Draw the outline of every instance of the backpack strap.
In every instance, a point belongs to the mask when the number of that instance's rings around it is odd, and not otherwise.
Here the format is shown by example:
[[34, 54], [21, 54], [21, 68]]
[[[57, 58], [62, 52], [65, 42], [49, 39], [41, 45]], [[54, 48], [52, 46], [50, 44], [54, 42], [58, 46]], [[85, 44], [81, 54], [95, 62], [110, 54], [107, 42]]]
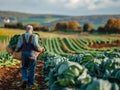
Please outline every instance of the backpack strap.
[[[31, 43], [33, 35], [31, 34], [29, 38], [28, 44], [29, 43]], [[25, 34], [22, 35], [23, 39], [23, 43], [26, 43]]]
[[31, 34], [29, 38], [28, 44], [29, 43], [31, 43], [33, 35]]
[[[22, 34], [23, 43], [26, 43], [25, 34]], [[17, 53], [18, 52], [22, 49], [23, 45], [22, 43], [22, 45], [19, 49], [18, 47]]]
[[23, 41], [23, 43], [26, 43], [25, 34], [22, 35]]

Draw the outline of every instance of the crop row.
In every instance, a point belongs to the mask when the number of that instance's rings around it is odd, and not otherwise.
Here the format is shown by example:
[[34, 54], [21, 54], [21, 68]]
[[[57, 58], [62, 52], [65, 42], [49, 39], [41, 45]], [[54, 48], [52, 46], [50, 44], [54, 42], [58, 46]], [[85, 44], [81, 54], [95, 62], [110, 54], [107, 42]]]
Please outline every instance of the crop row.
[[91, 39], [85, 38], [87, 39], [83, 38], [75, 38], [77, 39], [69, 38], [60, 38], [56, 37], [58, 38], [46, 38], [44, 41], [44, 46], [45, 46], [47, 51], [50, 52], [52, 52], [60, 55], [75, 54], [79, 54], [85, 52], [99, 52], [109, 50], [120, 50], [120, 47], [116, 46], [115, 48], [115, 46], [111, 48], [111, 47], [96, 48], [92, 48], [88, 46], [92, 44], [96, 44], [100, 43], [98, 44], [106, 43], [111, 44], [116, 41], [119, 43], [117, 44], [120, 44], [120, 40], [113, 38], [109, 38], [104, 40], [100, 39]]

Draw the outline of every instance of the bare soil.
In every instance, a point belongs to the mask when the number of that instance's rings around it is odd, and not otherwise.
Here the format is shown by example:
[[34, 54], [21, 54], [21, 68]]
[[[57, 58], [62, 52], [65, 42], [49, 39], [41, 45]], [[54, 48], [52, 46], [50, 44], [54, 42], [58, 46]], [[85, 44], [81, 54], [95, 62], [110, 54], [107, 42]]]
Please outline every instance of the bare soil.
[[118, 41], [115, 41], [111, 43], [99, 43], [101, 44], [95, 43], [91, 45], [89, 45], [89, 47], [94, 48], [105, 48], [116, 47], [120, 47], [120, 41], [116, 40]]
[[[0, 90], [23, 90], [25, 89], [20, 89], [20, 88], [12, 84], [18, 83], [16, 82], [21, 82], [21, 77], [20, 68], [20, 64], [10, 67], [4, 67], [0, 68]], [[45, 90], [46, 88], [46, 86], [44, 80], [44, 75], [39, 72], [43, 71], [44, 66], [44, 62], [37, 62], [36, 74], [35, 75], [37, 84], [39, 85], [39, 90]]]

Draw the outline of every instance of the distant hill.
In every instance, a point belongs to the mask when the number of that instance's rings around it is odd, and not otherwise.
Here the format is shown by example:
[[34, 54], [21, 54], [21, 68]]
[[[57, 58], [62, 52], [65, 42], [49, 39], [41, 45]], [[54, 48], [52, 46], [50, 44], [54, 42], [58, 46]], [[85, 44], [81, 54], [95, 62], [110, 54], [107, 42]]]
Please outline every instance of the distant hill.
[[55, 15], [41, 14], [31, 14], [18, 12], [6, 11], [0, 11], [0, 18], [3, 17], [1, 18], [5, 17], [10, 18], [14, 18], [21, 19], [19, 18], [23, 19], [32, 18], [38, 18], [36, 19], [43, 18], [50, 18], [48, 17], [61, 18], [67, 17], [69, 16], [59, 15]]
[[0, 20], [2, 20], [2, 19], [7, 17], [8, 18], [14, 21], [15, 20], [19, 21], [23, 23], [27, 23], [34, 22], [40, 23], [42, 25], [49, 26], [49, 27], [58, 22], [65, 21], [71, 21], [76, 20], [81, 24], [87, 23], [100, 24], [105, 24], [109, 18], [120, 18], [120, 15], [99, 15], [83, 16], [70, 16], [60, 15], [56, 15], [40, 14], [30, 14], [17, 12], [5, 11], [0, 11]]

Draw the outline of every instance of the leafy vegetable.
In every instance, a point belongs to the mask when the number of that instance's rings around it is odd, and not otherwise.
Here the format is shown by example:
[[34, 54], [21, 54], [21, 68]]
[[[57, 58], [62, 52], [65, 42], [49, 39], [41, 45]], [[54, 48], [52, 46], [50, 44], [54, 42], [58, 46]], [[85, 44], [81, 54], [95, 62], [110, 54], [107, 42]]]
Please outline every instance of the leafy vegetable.
[[[9, 45], [8, 45], [12, 50], [16, 50], [15, 49], [17, 45], [18, 40], [20, 36], [21, 35], [15, 35], [12, 37], [11, 38], [9, 42]], [[41, 46], [42, 45], [42, 41], [40, 35], [37, 33], [33, 33], [37, 35], [38, 35], [38, 42]]]
[[119, 90], [119, 89], [118, 85], [113, 83], [113, 84], [108, 81], [100, 79], [95, 79], [89, 84], [88, 84], [87, 88], [84, 90]]
[[[92, 78], [88, 75], [87, 74], [87, 70], [82, 67], [82, 66], [77, 63], [68, 61], [63, 61], [65, 62], [60, 62], [60, 63], [56, 65], [54, 69], [50, 71], [49, 78], [49, 86], [53, 88], [54, 85], [53, 85], [56, 81], [59, 89], [59, 87], [63, 87], [63, 88], [67, 86], [71, 86], [71, 85], [75, 87], [77, 85], [84, 84], [82, 83], [87, 83], [91, 81], [90, 78]], [[50, 90], [52, 90], [51, 88]]]

